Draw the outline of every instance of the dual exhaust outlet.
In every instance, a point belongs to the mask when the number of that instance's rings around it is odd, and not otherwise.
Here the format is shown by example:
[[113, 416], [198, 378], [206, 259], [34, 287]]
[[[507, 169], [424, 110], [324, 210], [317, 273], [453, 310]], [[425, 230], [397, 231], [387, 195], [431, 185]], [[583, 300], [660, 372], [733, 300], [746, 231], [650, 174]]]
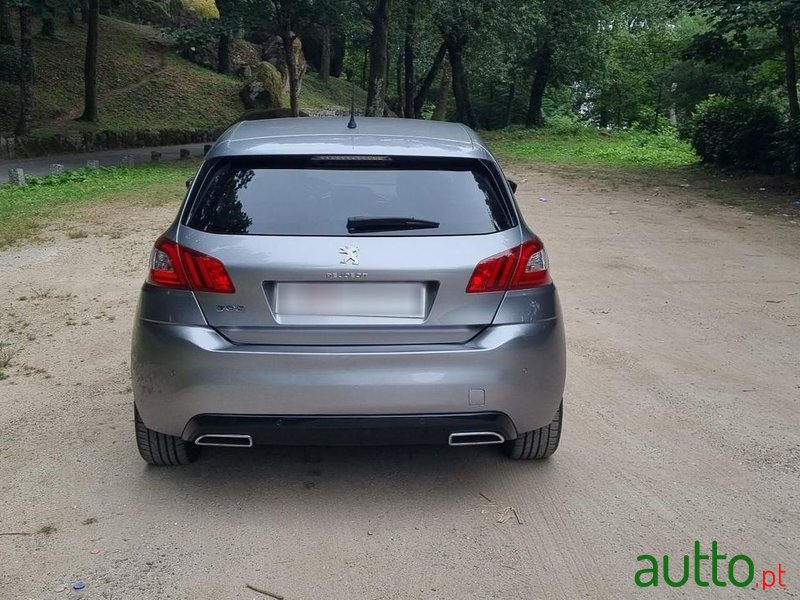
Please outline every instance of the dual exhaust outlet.
[[[233, 447], [248, 448], [253, 446], [253, 440], [251, 435], [243, 434], [203, 434], [195, 439], [194, 443], [199, 446]], [[495, 444], [501, 443], [505, 442], [505, 438], [500, 434], [493, 432], [461, 432], [457, 433], [451, 433], [448, 438], [448, 445], [453, 446], [461, 446]]]

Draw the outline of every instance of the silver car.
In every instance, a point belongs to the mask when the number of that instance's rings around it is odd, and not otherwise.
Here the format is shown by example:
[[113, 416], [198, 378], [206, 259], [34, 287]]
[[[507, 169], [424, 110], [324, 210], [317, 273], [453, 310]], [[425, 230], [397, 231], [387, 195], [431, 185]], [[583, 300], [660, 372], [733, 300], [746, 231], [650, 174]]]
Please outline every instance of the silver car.
[[543, 243], [523, 222], [509, 183], [478, 134], [459, 124], [398, 119], [360, 118], [356, 120], [299, 118], [240, 122], [220, 137], [193, 179], [175, 221], [155, 243], [135, 320], [131, 360], [137, 445], [144, 460], [155, 465], [187, 464], [198, 456], [202, 446], [250, 447], [254, 444], [381, 444], [436, 443], [453, 445], [499, 444], [512, 459], [546, 458], [556, 450], [562, 430], [562, 400], [565, 378], [565, 338], [559, 303]]

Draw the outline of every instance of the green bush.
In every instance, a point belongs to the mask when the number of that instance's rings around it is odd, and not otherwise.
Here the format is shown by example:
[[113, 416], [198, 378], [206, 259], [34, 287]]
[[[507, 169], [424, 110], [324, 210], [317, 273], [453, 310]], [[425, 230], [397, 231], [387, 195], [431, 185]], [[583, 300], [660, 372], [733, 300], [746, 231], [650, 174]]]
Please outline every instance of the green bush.
[[776, 171], [800, 176], [800, 121], [794, 121], [787, 124], [779, 131], [772, 146], [772, 156]]
[[770, 172], [781, 171], [781, 165], [776, 164], [776, 150], [786, 126], [780, 112], [771, 105], [749, 102], [716, 96], [712, 96], [698, 104], [684, 133], [703, 162], [715, 164], [722, 167], [732, 167]]
[[0, 81], [15, 83], [19, 81], [20, 59], [19, 54], [19, 50], [16, 46], [8, 45], [0, 45]]

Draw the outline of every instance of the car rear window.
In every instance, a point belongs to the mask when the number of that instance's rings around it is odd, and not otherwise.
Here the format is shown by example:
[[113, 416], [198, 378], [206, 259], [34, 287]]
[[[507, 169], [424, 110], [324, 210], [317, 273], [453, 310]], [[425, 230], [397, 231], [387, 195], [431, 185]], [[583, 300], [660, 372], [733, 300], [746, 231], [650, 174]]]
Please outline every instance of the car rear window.
[[[489, 170], [479, 161], [426, 161], [394, 159], [357, 161], [350, 159], [318, 160], [310, 157], [302, 160], [251, 160], [233, 159], [218, 161], [203, 176], [203, 182], [184, 219], [184, 224], [196, 230], [219, 234], [345, 236], [351, 235], [430, 236], [484, 234], [505, 230], [514, 225], [514, 219]], [[389, 218], [421, 219], [439, 223], [437, 228], [359, 233], [348, 233], [347, 220], [356, 217], [372, 219]]]

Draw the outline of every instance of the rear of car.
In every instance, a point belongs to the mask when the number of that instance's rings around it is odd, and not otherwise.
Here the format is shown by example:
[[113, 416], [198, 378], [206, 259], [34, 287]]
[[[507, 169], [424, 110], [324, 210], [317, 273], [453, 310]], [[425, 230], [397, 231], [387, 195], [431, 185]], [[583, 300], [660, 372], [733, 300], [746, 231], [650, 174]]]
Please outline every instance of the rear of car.
[[[262, 124], [258, 139], [233, 132], [215, 146], [194, 180], [176, 221], [154, 245], [148, 280], [143, 287], [134, 331], [132, 365], [139, 450], [153, 464], [180, 464], [194, 460], [201, 445], [375, 443], [503, 444], [511, 457], [542, 458], [554, 452], [560, 434], [565, 365], [563, 325], [543, 243], [523, 224], [507, 182], [491, 156], [467, 129], [441, 139], [387, 134], [402, 126], [401, 120], [361, 119], [359, 133], [315, 136], [313, 120], [303, 119], [286, 124]], [[305, 135], [288, 136], [286, 127], [302, 127]]]

